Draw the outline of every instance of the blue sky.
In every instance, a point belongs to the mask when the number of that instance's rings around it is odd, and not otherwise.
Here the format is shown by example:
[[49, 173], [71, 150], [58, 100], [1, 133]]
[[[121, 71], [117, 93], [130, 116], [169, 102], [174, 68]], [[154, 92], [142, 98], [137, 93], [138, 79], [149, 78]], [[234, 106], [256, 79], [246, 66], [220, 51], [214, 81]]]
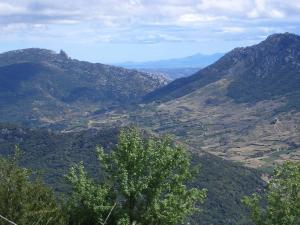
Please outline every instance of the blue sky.
[[235, 47], [251, 45], [264, 39], [272, 33], [289, 32], [300, 34], [300, 0], [62, 0], [0, 0], [0, 52], [22, 48], [35, 47], [45, 48], [58, 51], [63, 48], [71, 57], [88, 61], [108, 63], [128, 61], [145, 61], [181, 57], [199, 53], [209, 54], [228, 51]]

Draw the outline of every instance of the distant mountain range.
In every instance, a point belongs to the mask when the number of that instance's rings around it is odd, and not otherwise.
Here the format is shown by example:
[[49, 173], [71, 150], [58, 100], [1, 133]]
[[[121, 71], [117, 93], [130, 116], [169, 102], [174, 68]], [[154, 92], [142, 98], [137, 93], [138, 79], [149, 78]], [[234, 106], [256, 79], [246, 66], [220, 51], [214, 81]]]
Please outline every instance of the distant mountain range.
[[116, 64], [118, 66], [131, 69], [135, 69], [140, 71], [149, 72], [162, 75], [167, 77], [172, 80], [174, 80], [182, 77], [186, 77], [191, 75], [203, 68], [213, 63], [223, 56], [223, 53], [218, 53], [214, 54], [208, 55], [201, 54], [197, 54], [190, 56], [181, 58], [177, 58], [165, 60], [152, 61], [146, 62], [128, 62]]
[[209, 55], [199, 54], [181, 58], [178, 58], [163, 60], [144, 62], [127, 62], [116, 64], [117, 66], [121, 66], [126, 68], [143, 69], [141, 68], [156, 69], [160, 69], [167, 68], [167, 69], [174, 68], [172, 69], [179, 68], [202, 68], [207, 66], [213, 63], [218, 60], [218, 59], [224, 55], [223, 53], [217, 53]]

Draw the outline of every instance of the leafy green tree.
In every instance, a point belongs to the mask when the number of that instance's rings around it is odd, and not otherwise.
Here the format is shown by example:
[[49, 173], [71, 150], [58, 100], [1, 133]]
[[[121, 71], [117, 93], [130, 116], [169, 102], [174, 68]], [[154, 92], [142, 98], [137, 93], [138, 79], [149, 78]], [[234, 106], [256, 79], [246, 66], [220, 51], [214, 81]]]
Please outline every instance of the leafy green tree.
[[286, 162], [282, 167], [278, 167], [274, 172], [274, 175], [268, 185], [266, 195], [267, 199], [267, 203], [266, 207], [262, 207], [262, 197], [257, 194], [254, 194], [250, 197], [245, 197], [243, 201], [251, 210], [251, 215], [253, 222], [257, 225], [300, 225], [300, 162]]
[[101, 185], [96, 184], [92, 179], [89, 179], [82, 163], [76, 166], [71, 168], [69, 173], [67, 176], [67, 180], [71, 185], [73, 190], [71, 195], [68, 201], [68, 210], [70, 218], [70, 224], [77, 225], [84, 225], [103, 224], [109, 212], [112, 207], [112, 197], [110, 193], [111, 190], [109, 186], [100, 184]]
[[[53, 192], [48, 188], [38, 179], [32, 177], [32, 173], [27, 169], [21, 168], [18, 165], [19, 150], [17, 149], [15, 156], [11, 159], [5, 159], [1, 157], [0, 158], [0, 214], [6, 218], [18, 224], [55, 225], [60, 225], [65, 224], [65, 220], [60, 208], [57, 203]], [[7, 222], [0, 218], [0, 225], [7, 225]]]
[[[149, 137], [145, 137], [137, 128], [128, 128], [121, 131], [118, 144], [114, 150], [109, 153], [105, 153], [101, 147], [97, 147], [97, 151], [100, 162], [105, 175], [103, 183], [97, 185], [92, 181], [87, 180], [83, 167], [79, 165], [79, 172], [75, 173], [75, 168], [71, 169], [71, 180], [74, 188], [81, 183], [92, 185], [94, 189], [100, 190], [99, 203], [95, 199], [87, 200], [86, 204], [92, 212], [95, 205], [101, 209], [97, 212], [103, 211], [99, 215], [101, 221], [106, 220], [104, 215], [108, 215], [108, 209], [115, 203], [117, 204], [112, 216], [113, 219], [107, 222], [111, 224], [137, 224], [158, 225], [162, 224], [166, 225], [181, 224], [185, 222], [186, 218], [197, 210], [200, 203], [204, 201], [206, 195], [206, 191], [193, 188], [188, 188], [187, 184], [193, 177], [192, 169], [190, 163], [190, 159], [187, 153], [182, 147], [175, 145], [173, 141], [168, 137], [161, 138]], [[78, 199], [85, 198], [81, 191], [76, 190], [77, 194], [81, 195]], [[83, 177], [84, 182], [80, 182], [78, 177]]]

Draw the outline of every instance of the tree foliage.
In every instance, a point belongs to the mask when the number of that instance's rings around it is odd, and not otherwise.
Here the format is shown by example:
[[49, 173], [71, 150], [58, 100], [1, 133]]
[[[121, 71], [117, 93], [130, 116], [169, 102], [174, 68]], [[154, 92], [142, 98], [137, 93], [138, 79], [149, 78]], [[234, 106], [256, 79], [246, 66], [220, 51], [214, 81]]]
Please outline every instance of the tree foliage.
[[107, 185], [103, 184], [97, 184], [91, 179], [89, 179], [85, 170], [83, 163], [76, 166], [71, 168], [69, 174], [67, 175], [67, 179], [71, 185], [73, 190], [70, 197], [68, 201], [68, 206], [70, 215], [70, 224], [74, 224], [79, 225], [83, 224], [87, 225], [98, 224], [103, 224], [107, 215], [112, 206], [111, 203], [112, 202], [110, 193], [110, 189]]
[[267, 203], [266, 207], [261, 207], [262, 197], [257, 194], [254, 194], [250, 197], [245, 197], [243, 201], [251, 210], [251, 214], [253, 222], [257, 225], [300, 225], [300, 163], [292, 162], [287, 162], [281, 167], [275, 169], [273, 177], [268, 185], [266, 196], [267, 196]]
[[[183, 148], [174, 144], [172, 140], [168, 137], [160, 138], [149, 137], [145, 138], [141, 132], [135, 128], [128, 128], [121, 132], [118, 144], [114, 150], [109, 153], [105, 153], [101, 147], [96, 148], [102, 168], [105, 173], [105, 178], [100, 184], [87, 178], [82, 165], [72, 168], [68, 178], [74, 189], [73, 194], [84, 203], [84, 207], [92, 212], [92, 216], [99, 216], [99, 222], [104, 221], [109, 209], [116, 203], [117, 205], [109, 221], [110, 224], [162, 224], [166, 225], [179, 224], [183, 223], [187, 217], [197, 210], [199, 203], [202, 203], [205, 197], [205, 190], [201, 190], [194, 188], [188, 188], [187, 183], [192, 179], [193, 175], [191, 168], [189, 156]], [[85, 193], [84, 188], [96, 190], [91, 200]], [[94, 210], [95, 206], [98, 209], [96, 214]], [[81, 191], [76, 187], [82, 186]]]
[[[0, 158], [0, 214], [10, 220], [18, 224], [57, 225], [65, 224], [65, 220], [60, 207], [57, 203], [53, 192], [48, 188], [37, 178], [33, 178], [30, 170], [18, 167], [19, 150], [18, 147], [14, 158], [8, 159]], [[0, 219], [0, 225], [8, 225], [5, 221]]]

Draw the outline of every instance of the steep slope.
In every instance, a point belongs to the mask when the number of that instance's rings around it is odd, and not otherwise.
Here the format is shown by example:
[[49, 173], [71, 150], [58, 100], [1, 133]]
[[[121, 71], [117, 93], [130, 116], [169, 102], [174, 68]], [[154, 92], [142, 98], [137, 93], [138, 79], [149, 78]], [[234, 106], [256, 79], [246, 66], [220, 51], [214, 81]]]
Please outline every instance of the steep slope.
[[227, 54], [215, 63], [210, 66], [187, 78], [178, 79], [166, 86], [146, 95], [144, 99], [147, 101], [165, 101], [184, 96], [196, 90], [221, 79], [226, 79], [230, 82], [227, 95], [238, 102], [256, 102], [284, 95], [299, 96], [300, 84], [300, 36], [293, 34], [286, 33], [284, 34], [275, 34], [270, 36], [264, 41], [254, 46], [243, 48], [237, 48]]
[[[54, 187], [57, 192], [66, 191], [66, 186], [64, 176], [67, 172], [69, 167], [76, 162], [84, 161], [85, 165], [88, 169], [90, 173], [99, 175], [98, 161], [95, 152], [95, 145], [101, 145], [109, 150], [117, 141], [118, 129], [89, 130], [75, 133], [57, 134], [42, 130], [34, 130], [8, 125], [0, 124], [0, 154], [5, 155], [12, 154], [15, 145], [18, 144], [23, 151], [22, 160], [22, 164], [27, 167], [37, 169], [42, 172], [47, 183]], [[193, 155], [193, 163], [197, 164], [201, 162], [201, 172], [196, 178], [193, 184], [195, 186], [208, 189], [208, 197], [201, 213], [194, 216], [191, 221], [191, 224], [196, 224], [207, 225], [211, 224], [226, 225], [230, 224], [235, 225], [249, 225], [249, 218], [246, 210], [240, 200], [243, 196], [263, 189], [264, 183], [260, 178], [260, 173], [252, 169], [245, 168], [235, 163], [229, 162], [208, 154]]]
[[91, 63], [75, 60], [70, 58], [62, 51], [58, 54], [49, 50], [39, 49], [24, 49], [0, 54], [0, 110], [2, 122], [11, 122], [22, 123], [30, 125], [40, 125], [56, 123], [70, 120], [75, 117], [78, 119], [94, 113], [101, 113], [111, 107], [127, 105], [137, 101], [145, 94], [165, 84], [166, 80], [162, 77], [154, 76], [149, 73], [145, 73], [96, 63]]

